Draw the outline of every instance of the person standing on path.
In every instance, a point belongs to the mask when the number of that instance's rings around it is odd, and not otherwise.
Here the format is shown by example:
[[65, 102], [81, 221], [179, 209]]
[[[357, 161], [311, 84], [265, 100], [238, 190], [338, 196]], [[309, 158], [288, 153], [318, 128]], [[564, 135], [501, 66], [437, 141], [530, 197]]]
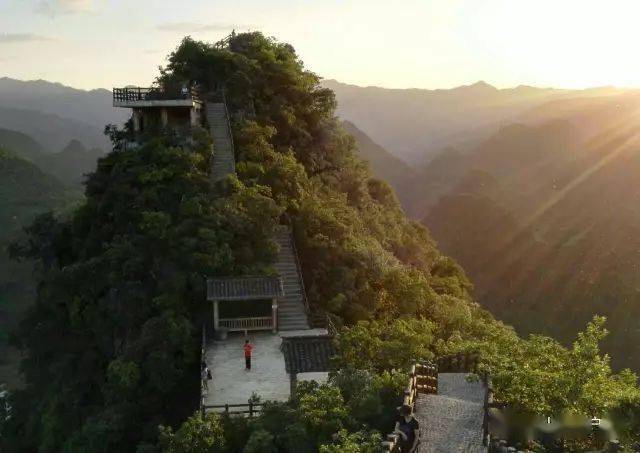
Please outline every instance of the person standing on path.
[[246, 369], [248, 372], [251, 368], [251, 363], [252, 351], [253, 347], [249, 340], [245, 340], [245, 343], [243, 347], [244, 351]]
[[205, 362], [204, 364], [204, 361], [201, 365], [201, 375], [202, 385], [203, 389], [207, 391], [208, 393], [208, 381], [210, 378], [210, 372]]
[[413, 415], [412, 407], [408, 405], [402, 405], [399, 409], [399, 415], [396, 421], [394, 432], [400, 435], [400, 447], [402, 453], [412, 453], [416, 452], [420, 439], [419, 424]]

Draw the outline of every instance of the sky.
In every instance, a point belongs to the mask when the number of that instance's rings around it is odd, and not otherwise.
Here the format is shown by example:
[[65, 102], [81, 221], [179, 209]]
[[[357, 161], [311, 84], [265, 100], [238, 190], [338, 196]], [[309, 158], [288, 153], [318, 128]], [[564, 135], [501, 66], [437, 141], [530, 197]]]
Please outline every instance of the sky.
[[640, 0], [243, 0], [0, 0], [0, 75], [26, 80], [43, 79], [85, 89], [131, 85], [148, 85], [153, 81], [167, 54], [187, 35], [207, 41], [216, 41], [232, 31], [259, 31], [292, 44], [308, 68], [325, 78], [363, 86], [373, 85], [394, 88], [448, 88], [483, 80], [500, 88], [527, 85], [564, 88], [581, 88], [609, 85], [640, 88], [640, 60], [638, 56]]

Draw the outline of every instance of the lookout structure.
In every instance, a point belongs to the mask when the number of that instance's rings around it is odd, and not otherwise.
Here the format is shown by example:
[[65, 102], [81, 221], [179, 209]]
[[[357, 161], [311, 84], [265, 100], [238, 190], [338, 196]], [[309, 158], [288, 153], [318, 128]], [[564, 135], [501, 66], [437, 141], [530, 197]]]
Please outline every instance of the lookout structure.
[[192, 129], [202, 124], [203, 110], [203, 102], [197, 89], [185, 87], [171, 89], [160, 87], [129, 87], [113, 89], [113, 107], [132, 109], [133, 131], [137, 139], [144, 134], [161, 130], [171, 130], [183, 136], [189, 136]]

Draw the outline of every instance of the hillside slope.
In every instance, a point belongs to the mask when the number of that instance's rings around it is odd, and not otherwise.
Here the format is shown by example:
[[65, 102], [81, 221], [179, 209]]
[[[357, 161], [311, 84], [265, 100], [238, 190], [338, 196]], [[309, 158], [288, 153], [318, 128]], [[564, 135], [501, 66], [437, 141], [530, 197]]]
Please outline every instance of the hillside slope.
[[605, 345], [616, 359], [616, 365], [640, 368], [640, 351], [628, 346], [640, 342], [640, 334], [633, 321], [640, 316], [640, 299], [636, 273], [640, 266], [640, 242], [640, 211], [635, 208], [640, 191], [640, 128], [631, 114], [621, 114], [602, 123], [600, 134], [591, 130], [589, 141], [577, 125], [586, 113], [579, 109], [577, 118], [571, 115], [540, 126], [515, 125], [503, 129], [466, 157], [466, 172], [445, 195], [429, 208], [424, 220], [443, 249], [459, 260], [473, 280], [479, 300], [495, 314], [525, 332], [542, 331], [568, 341], [592, 314], [608, 315], [612, 333]]
[[6, 150], [10, 150], [19, 157], [29, 160], [33, 162], [40, 158], [46, 152], [42, 145], [32, 138], [25, 134], [8, 129], [0, 128], [0, 147]]
[[22, 229], [30, 224], [36, 215], [52, 210], [61, 210], [78, 198], [78, 194], [72, 192], [54, 178], [44, 173], [32, 163], [18, 157], [0, 148], [0, 226], [0, 300], [0, 383], [7, 382], [12, 386], [18, 384], [17, 369], [17, 356], [7, 349], [6, 341], [9, 333], [15, 325], [20, 315], [31, 302], [34, 296], [35, 284], [32, 273], [32, 263], [10, 261], [6, 247], [12, 240], [16, 240]]
[[387, 182], [394, 188], [397, 193], [404, 194], [408, 183], [416, 176], [415, 171], [407, 164], [376, 143], [355, 125], [348, 121], [344, 121], [342, 124], [346, 132], [350, 134], [355, 140], [357, 150], [359, 156], [370, 164], [374, 176]]

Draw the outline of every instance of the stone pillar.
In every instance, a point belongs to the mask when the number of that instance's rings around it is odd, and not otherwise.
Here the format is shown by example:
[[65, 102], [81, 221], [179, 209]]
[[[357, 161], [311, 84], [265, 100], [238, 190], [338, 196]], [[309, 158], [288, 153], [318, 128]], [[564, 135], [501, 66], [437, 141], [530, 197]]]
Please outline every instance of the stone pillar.
[[133, 123], [134, 132], [137, 134], [140, 133], [140, 121], [141, 111], [138, 109], [133, 109], [133, 113], [132, 117]]
[[217, 332], [219, 329], [219, 303], [216, 299], [213, 302], [213, 318], [214, 328]]
[[168, 111], [166, 108], [162, 108], [160, 112], [161, 120], [161, 125], [163, 129], [166, 129], [168, 126]]
[[277, 310], [278, 306], [277, 303], [277, 299], [272, 299], [272, 319], [273, 333], [276, 333], [278, 328], [277, 323]]
[[194, 106], [190, 108], [190, 124], [192, 128], [196, 127], [199, 125], [199, 121], [200, 113], [199, 109]]

